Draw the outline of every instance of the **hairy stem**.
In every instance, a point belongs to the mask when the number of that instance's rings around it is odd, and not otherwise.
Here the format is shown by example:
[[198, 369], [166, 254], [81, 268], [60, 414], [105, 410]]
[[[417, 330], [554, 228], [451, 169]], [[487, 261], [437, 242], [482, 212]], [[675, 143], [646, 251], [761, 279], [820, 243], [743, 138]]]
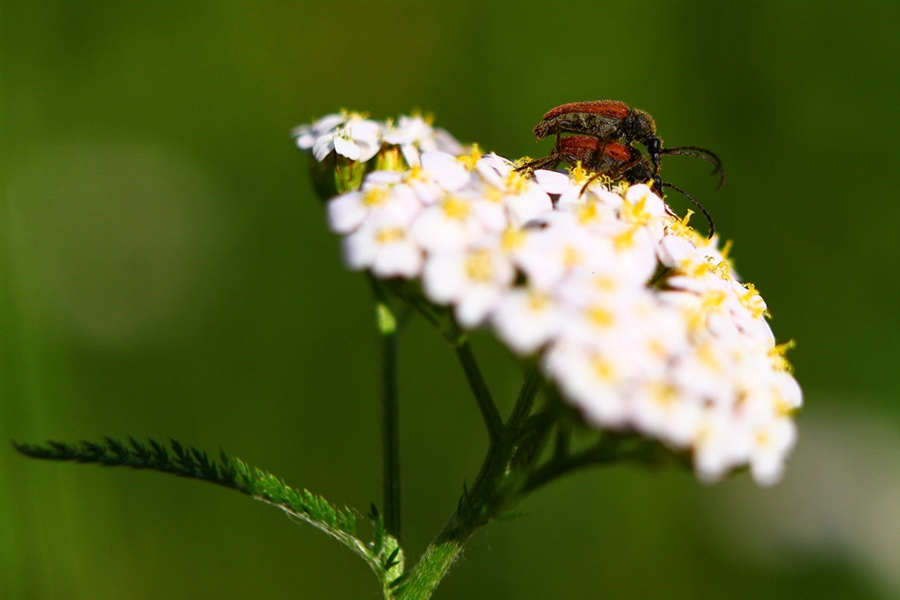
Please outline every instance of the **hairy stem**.
[[447, 523], [437, 537], [428, 547], [414, 568], [393, 596], [397, 600], [428, 600], [449, 570], [462, 553], [465, 544], [479, 525], [473, 522], [467, 523], [460, 522], [458, 515], [454, 515]]

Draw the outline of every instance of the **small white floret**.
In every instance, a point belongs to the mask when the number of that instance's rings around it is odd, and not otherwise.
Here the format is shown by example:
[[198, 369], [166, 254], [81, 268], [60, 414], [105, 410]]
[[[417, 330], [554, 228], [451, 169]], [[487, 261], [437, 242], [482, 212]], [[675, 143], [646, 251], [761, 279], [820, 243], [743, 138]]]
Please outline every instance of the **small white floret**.
[[497, 248], [487, 246], [464, 251], [453, 251], [430, 255], [423, 271], [423, 288], [428, 298], [439, 304], [454, 304], [457, 319], [463, 327], [471, 328], [480, 324], [487, 319], [500, 302], [514, 275], [514, 270], [508, 257]]
[[517, 288], [506, 293], [494, 314], [492, 321], [498, 336], [516, 353], [522, 355], [531, 354], [558, 334], [561, 326], [561, 309], [550, 295], [533, 288]]

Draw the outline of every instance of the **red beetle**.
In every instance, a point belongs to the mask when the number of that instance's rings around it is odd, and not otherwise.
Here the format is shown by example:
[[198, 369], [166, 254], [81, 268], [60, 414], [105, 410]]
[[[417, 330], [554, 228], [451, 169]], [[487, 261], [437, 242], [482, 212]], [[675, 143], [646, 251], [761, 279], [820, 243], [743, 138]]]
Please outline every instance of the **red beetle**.
[[623, 102], [612, 100], [599, 100], [568, 103], [556, 107], [547, 112], [533, 130], [537, 140], [543, 139], [549, 135], [557, 135], [558, 141], [560, 133], [573, 133], [595, 137], [601, 140], [612, 141], [623, 140], [628, 147], [633, 141], [643, 144], [647, 149], [654, 173], [659, 172], [661, 156], [666, 154], [696, 156], [715, 166], [713, 174], [720, 174], [719, 189], [724, 184], [725, 176], [721, 161], [717, 155], [700, 147], [688, 146], [673, 148], [663, 148], [663, 141], [657, 134], [656, 123], [652, 116], [645, 111], [630, 107]]
[[661, 180], [654, 165], [636, 149], [618, 142], [602, 140], [596, 137], [581, 135], [571, 136], [558, 136], [554, 152], [547, 157], [529, 162], [521, 166], [518, 170], [531, 170], [553, 168], [561, 162], [573, 164], [580, 162], [583, 167], [594, 172], [582, 189], [582, 194], [591, 183], [603, 175], [614, 181], [623, 180], [630, 184], [651, 183], [661, 196], [663, 188], [672, 188], [694, 203], [710, 224], [708, 237], [712, 237], [715, 231], [714, 221], [708, 211], [698, 201], [681, 189], [671, 183]]

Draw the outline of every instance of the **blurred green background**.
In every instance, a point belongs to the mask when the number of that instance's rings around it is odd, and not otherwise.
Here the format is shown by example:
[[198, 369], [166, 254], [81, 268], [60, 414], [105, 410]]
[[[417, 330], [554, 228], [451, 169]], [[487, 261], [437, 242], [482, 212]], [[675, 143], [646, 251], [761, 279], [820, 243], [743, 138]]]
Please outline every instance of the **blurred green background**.
[[[2, 425], [0, 429], [2, 468], [2, 598], [377, 598], [379, 588], [363, 562], [312, 528], [293, 524], [278, 511], [226, 490], [164, 475], [31, 461], [13, 453], [8, 441], [97, 439], [102, 435], [174, 438], [214, 451], [221, 447], [300, 486], [362, 510], [381, 498], [375, 334], [365, 278], [346, 272], [309, 182], [307, 162], [288, 137], [291, 127], [345, 106], [382, 119], [421, 108], [458, 137], [509, 157], [544, 154], [529, 132], [546, 109], [567, 101], [615, 98], [651, 112], [669, 145], [700, 145], [722, 155], [729, 181], [719, 194], [705, 164], [684, 158], [665, 160], [664, 174], [709, 207], [724, 238], [733, 238], [738, 269], [767, 299], [778, 339], [798, 341], [791, 357], [806, 394], [798, 447], [782, 485], [760, 491], [746, 474], [706, 487], [688, 473], [621, 468], [583, 473], [541, 491], [523, 505], [524, 518], [492, 525], [478, 533], [435, 597], [508, 599], [659, 598], [896, 598], [900, 592], [900, 151], [900, 2], [691, 3], [21, 2], [3, 0], [2, 9]], [[422, 323], [414, 323], [403, 341], [401, 363], [405, 528], [407, 551], [417, 556], [454, 508], [464, 481], [472, 482], [486, 447], [482, 424], [449, 349]], [[482, 334], [475, 343], [503, 409], [509, 409], [519, 375], [508, 355]]]

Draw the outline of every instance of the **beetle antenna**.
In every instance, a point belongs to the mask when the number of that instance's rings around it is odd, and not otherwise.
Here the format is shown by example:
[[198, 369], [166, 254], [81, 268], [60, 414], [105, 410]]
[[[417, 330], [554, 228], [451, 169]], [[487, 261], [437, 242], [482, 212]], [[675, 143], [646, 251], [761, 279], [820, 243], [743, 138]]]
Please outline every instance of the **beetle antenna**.
[[661, 182], [661, 187], [666, 187], [671, 188], [680, 193], [691, 201], [701, 212], [706, 218], [708, 222], [710, 230], [707, 238], [711, 239], [715, 232], [715, 226], [712, 218], [710, 214], [701, 203], [683, 190], [672, 184], [667, 182]]
[[702, 148], [691, 146], [682, 146], [684, 147], [668, 148], [662, 150], [661, 154], [685, 155], [699, 158], [715, 166], [714, 170], [711, 174], [720, 174], [720, 181], [716, 189], [719, 190], [724, 184], [726, 178], [723, 166], [720, 158], [714, 153], [708, 150]]
[[602, 176], [602, 173], [597, 172], [591, 175], [583, 186], [579, 194], [579, 198], [584, 194], [592, 183]]

